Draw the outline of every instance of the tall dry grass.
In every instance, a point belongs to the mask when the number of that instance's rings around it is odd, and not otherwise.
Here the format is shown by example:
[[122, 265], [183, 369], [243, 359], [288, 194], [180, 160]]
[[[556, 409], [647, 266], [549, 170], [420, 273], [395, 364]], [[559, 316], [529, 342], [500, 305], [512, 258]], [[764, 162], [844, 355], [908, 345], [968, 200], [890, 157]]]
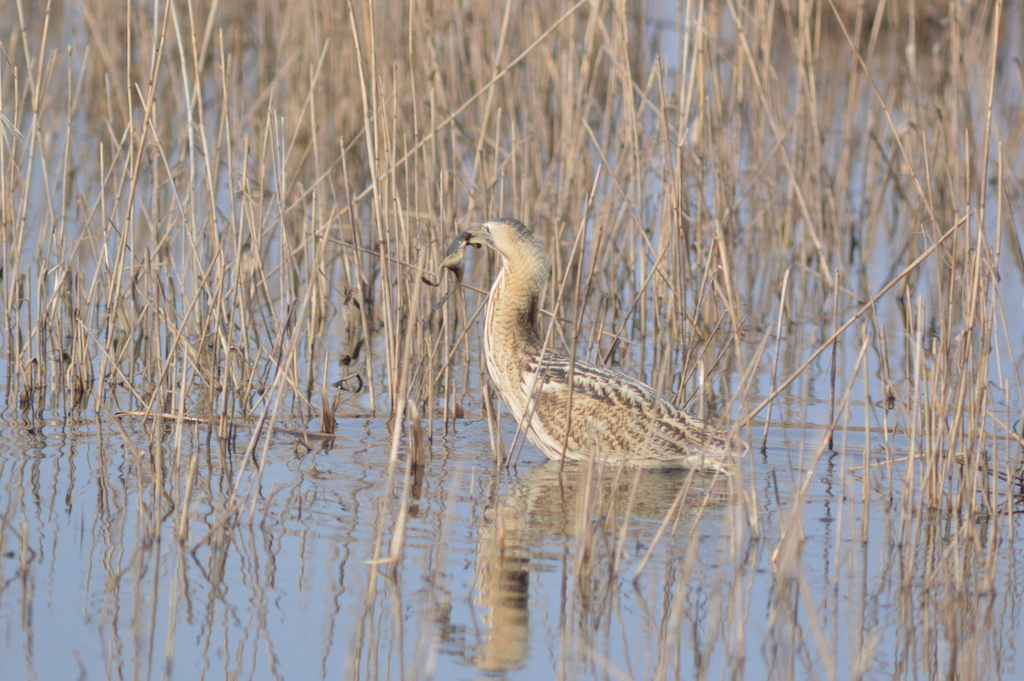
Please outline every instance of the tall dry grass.
[[[486, 217], [512, 214], [536, 229], [554, 263], [544, 301], [558, 344], [642, 378], [704, 417], [742, 423], [753, 442], [774, 423], [802, 425], [817, 373], [833, 358], [836, 384], [823, 437], [801, 461], [750, 460], [789, 468], [800, 499], [834, 436], [864, 431], [864, 454], [842, 453], [847, 466], [861, 468], [863, 505], [893, 502], [900, 541], [915, 549], [934, 539], [923, 518], [932, 511], [953, 512], [957, 540], [989, 552], [1012, 530], [1021, 468], [1020, 284], [1024, 271], [1020, 241], [1021, 81], [1012, 63], [1020, 13], [997, 2], [912, 3], [896, 19], [886, 4], [734, 2], [376, 3], [198, 1], [127, 5], [88, 1], [76, 4], [10, 3], [4, 8], [0, 78], [0, 303], [3, 307], [8, 410], [70, 420], [107, 419], [118, 410], [195, 416], [231, 444], [243, 419], [258, 426], [243, 435], [225, 519], [238, 512], [269, 445], [257, 435], [278, 422], [370, 414], [396, 419], [388, 486], [412, 487], [413, 467], [399, 463], [408, 407], [433, 440], [459, 416], [499, 413], [485, 385], [478, 315], [498, 263], [482, 253], [471, 260], [467, 287], [440, 311], [421, 282], [457, 230]], [[153, 468], [154, 533], [166, 503], [178, 512], [184, 540], [198, 471], [178, 447], [137, 454]], [[730, 482], [737, 494], [734, 550], [759, 533], [759, 490], [745, 473]], [[800, 503], [784, 518], [774, 565], [799, 593]], [[383, 565], [401, 556], [401, 523], [390, 542], [382, 519], [374, 559]], [[929, 567], [934, 578], [957, 581], [942, 558]]]

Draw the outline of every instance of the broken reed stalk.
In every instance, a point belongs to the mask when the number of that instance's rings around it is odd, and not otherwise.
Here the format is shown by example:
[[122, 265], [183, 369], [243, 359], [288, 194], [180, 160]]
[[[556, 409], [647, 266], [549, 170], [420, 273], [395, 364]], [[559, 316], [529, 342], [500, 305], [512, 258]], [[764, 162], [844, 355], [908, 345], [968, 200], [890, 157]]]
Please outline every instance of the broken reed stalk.
[[[774, 394], [777, 377], [778, 364], [781, 352], [782, 342], [782, 328], [783, 320], [786, 316], [786, 299], [791, 271], [791, 268], [787, 268], [784, 274], [780, 297], [778, 317], [776, 327], [776, 346], [771, 375], [771, 385], [770, 392]], [[762, 454], [766, 452], [767, 448], [767, 441], [772, 411], [772, 404], [769, 403], [762, 434], [760, 449]]]
[[[834, 451], [833, 443], [835, 420], [835, 388], [837, 365], [837, 353], [839, 336], [833, 340], [829, 368], [829, 423], [830, 429], [827, 446], [827, 450]], [[833, 291], [832, 303], [833, 335], [838, 327], [838, 317], [839, 271], [836, 269]]]

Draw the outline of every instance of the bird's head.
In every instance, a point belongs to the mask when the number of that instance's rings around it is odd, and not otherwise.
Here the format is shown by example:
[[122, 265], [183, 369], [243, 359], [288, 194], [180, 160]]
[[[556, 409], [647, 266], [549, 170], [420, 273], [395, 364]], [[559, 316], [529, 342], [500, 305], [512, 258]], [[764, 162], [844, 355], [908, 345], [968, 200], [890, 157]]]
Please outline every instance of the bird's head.
[[495, 218], [487, 221], [460, 234], [459, 239], [470, 245], [479, 246], [487, 245], [497, 251], [502, 257], [504, 266], [508, 269], [517, 271], [537, 279], [543, 279], [547, 272], [547, 256], [542, 244], [524, 224], [513, 218]]

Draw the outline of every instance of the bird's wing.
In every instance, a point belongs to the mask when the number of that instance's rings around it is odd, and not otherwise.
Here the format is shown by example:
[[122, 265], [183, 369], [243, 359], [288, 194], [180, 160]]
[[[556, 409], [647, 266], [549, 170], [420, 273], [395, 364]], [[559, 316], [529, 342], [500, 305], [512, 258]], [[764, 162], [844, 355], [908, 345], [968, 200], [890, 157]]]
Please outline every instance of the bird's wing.
[[[623, 374], [578, 360], [571, 368], [569, 358], [559, 354], [544, 358], [543, 363], [529, 367], [541, 386], [534, 396], [536, 401], [531, 425], [536, 435], [534, 441], [547, 455], [558, 458], [563, 450], [574, 459], [595, 456], [649, 466], [685, 466], [719, 468], [705, 458], [714, 459], [714, 450], [729, 451], [729, 434], [690, 416], [662, 398], [649, 386]], [[524, 382], [524, 393], [535, 381], [531, 380]]]

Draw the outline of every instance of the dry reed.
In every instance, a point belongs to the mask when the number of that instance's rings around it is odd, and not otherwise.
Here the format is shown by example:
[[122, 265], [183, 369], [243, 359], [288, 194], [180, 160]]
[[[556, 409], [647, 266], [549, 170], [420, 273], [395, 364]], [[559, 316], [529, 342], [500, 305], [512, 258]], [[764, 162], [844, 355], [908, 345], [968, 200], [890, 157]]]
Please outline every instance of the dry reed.
[[[679, 2], [674, 8], [615, 0], [543, 3], [182, 2], [113, 4], [88, 0], [79, 4], [10, 3], [0, 11], [0, 240], [0, 287], [9, 415], [113, 424], [132, 451], [141, 538], [167, 537], [216, 560], [268, 513], [278, 488], [263, 484], [274, 425], [370, 416], [392, 419], [383, 501], [374, 508], [370, 577], [350, 675], [370, 677], [379, 574], [394, 580], [401, 566], [407, 523], [433, 449], [463, 414], [489, 421], [495, 463], [519, 462], [516, 437], [507, 451], [481, 359], [479, 312], [498, 263], [483, 253], [470, 257], [467, 285], [436, 313], [421, 282], [457, 230], [484, 218], [511, 214], [536, 229], [554, 264], [544, 297], [548, 341], [641, 378], [709, 419], [738, 423], [747, 438], [762, 418], [762, 452], [722, 485], [733, 500], [723, 532], [731, 567], [715, 599], [730, 616], [708, 627], [709, 642], [735, 654], [745, 637], [726, 620], [749, 616], [745, 555], [754, 544], [767, 547], [776, 580], [765, 651], [779, 677], [819, 664], [827, 678], [841, 676], [828, 630], [837, 613], [810, 592], [802, 558], [807, 491], [829, 448], [863, 432], [863, 454], [839, 445], [843, 485], [860, 502], [841, 511], [838, 532], [869, 542], [869, 514], [885, 514], [892, 549], [883, 557], [904, 589], [923, 580], [934, 603], [895, 599], [906, 630], [930, 623], [900, 644], [933, 675], [965, 675], [985, 657], [980, 633], [964, 633], [957, 659], [941, 657], [958, 617], [980, 622], [987, 614], [957, 596], [998, 580], [999, 547], [1016, 540], [1022, 468], [1020, 344], [1022, 87], [1006, 56], [1014, 33], [1001, 2], [895, 3]], [[581, 497], [572, 510], [574, 608], [614, 593], [623, 574], [646, 577], [647, 555], [626, 556], [641, 476], [596, 469], [575, 476]], [[683, 557], [662, 650], [647, 671], [668, 677], [694, 578], [692, 553]], [[836, 375], [827, 423], [813, 423], [806, 410], [828, 351]], [[687, 513], [694, 534], [704, 506], [685, 506], [689, 482], [664, 506], [650, 548]], [[807, 433], [808, 454], [771, 450], [772, 428], [824, 427], [826, 440]], [[154, 414], [142, 451], [111, 414], [119, 409]], [[765, 518], [763, 481], [781, 478], [792, 493], [788, 512]], [[564, 643], [606, 673], [612, 668], [567, 617]], [[7, 515], [0, 543], [27, 561], [26, 538]], [[205, 428], [219, 456], [188, 450], [187, 428]], [[486, 566], [502, 590], [521, 576], [506, 564]], [[866, 559], [847, 547], [839, 571], [865, 569]], [[202, 418], [201, 427], [164, 419], [162, 413]], [[854, 676], [871, 670], [870, 640]], [[416, 456], [396, 477], [410, 437]], [[499, 534], [527, 529], [496, 525], [481, 532]], [[428, 658], [430, 646], [418, 639], [416, 659]]]

